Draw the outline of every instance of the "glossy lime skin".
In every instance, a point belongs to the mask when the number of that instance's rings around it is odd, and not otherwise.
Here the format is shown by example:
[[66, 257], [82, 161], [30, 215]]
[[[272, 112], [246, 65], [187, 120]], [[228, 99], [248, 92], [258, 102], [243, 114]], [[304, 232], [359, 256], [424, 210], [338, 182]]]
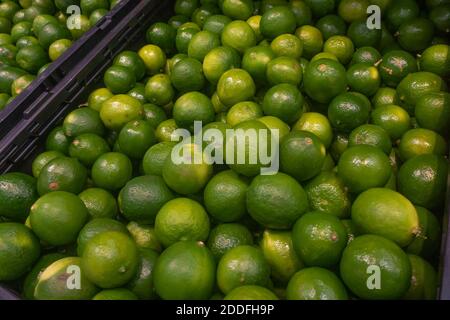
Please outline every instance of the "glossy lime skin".
[[310, 212], [303, 215], [295, 224], [292, 230], [292, 240], [295, 251], [301, 259], [307, 266], [326, 267], [331, 267], [337, 264], [340, 260], [341, 254], [347, 243], [347, 233], [344, 226], [338, 218], [327, 213], [317, 212]]
[[[347, 82], [345, 69], [339, 62], [327, 59], [321, 59], [316, 61], [309, 63], [305, 71], [304, 78], [304, 88], [309, 97], [321, 103], [329, 103], [333, 98], [346, 90]], [[328, 90], [323, 90], [324, 86], [328, 88]]]
[[293, 131], [283, 138], [280, 147], [280, 166], [282, 171], [290, 175], [300, 181], [304, 181], [312, 178], [319, 173], [325, 160], [326, 154], [326, 150], [324, 145], [320, 139], [315, 135], [306, 131]]
[[[340, 266], [340, 273], [344, 282], [354, 294], [363, 299], [399, 299], [405, 294], [409, 287], [411, 274], [411, 267], [407, 255], [393, 242], [379, 236], [371, 235], [365, 235], [356, 238], [350, 243], [344, 251]], [[380, 285], [378, 290], [369, 289], [368, 284], [369, 276], [378, 270], [379, 267], [380, 273]], [[372, 270], [369, 275], [368, 270], [372, 265]], [[376, 285], [373, 280], [369, 283]]]
[[315, 267], [306, 268], [297, 272], [290, 280], [286, 290], [286, 295], [288, 300], [348, 300], [348, 295], [344, 286], [340, 279], [332, 272], [326, 269]]
[[370, 114], [370, 103], [364, 95], [352, 92], [347, 92], [339, 95], [332, 100], [328, 108], [328, 117], [332, 126], [341, 132], [350, 132], [357, 127], [364, 124], [368, 121]]
[[280, 84], [271, 88], [266, 94], [264, 98], [262, 107], [265, 115], [277, 117], [287, 123], [292, 124], [300, 118], [303, 112], [302, 106], [303, 108], [304, 98], [300, 91], [292, 84]]

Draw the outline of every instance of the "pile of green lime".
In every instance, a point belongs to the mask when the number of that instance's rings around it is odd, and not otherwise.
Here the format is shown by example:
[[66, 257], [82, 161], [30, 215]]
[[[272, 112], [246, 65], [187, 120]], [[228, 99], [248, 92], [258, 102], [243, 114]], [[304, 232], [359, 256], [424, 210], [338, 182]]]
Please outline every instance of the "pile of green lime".
[[[138, 51], [121, 51], [104, 75], [104, 85], [91, 93], [86, 104], [69, 113], [61, 125], [52, 130], [45, 141], [46, 150], [34, 159], [30, 175], [16, 171], [0, 176], [0, 280], [22, 286], [25, 299], [269, 299], [311, 300], [378, 299], [435, 299], [438, 282], [437, 266], [448, 169], [448, 138], [450, 119], [450, 95], [445, 81], [450, 75], [450, 61], [448, 39], [450, 5], [448, 1], [427, 1], [422, 7], [412, 0], [390, 1], [350, 0], [332, 1], [177, 0], [171, 20], [153, 24], [145, 34], [146, 43]], [[381, 29], [368, 27], [367, 6], [378, 5], [382, 16]], [[266, 162], [263, 154], [275, 154], [274, 163]], [[239, 157], [238, 140], [245, 148]]]
[[18, 95], [40, 74], [47, 68], [49, 64], [57, 59], [78, 39], [93, 26], [115, 6], [119, 0], [1, 0], [0, 5], [0, 111]]

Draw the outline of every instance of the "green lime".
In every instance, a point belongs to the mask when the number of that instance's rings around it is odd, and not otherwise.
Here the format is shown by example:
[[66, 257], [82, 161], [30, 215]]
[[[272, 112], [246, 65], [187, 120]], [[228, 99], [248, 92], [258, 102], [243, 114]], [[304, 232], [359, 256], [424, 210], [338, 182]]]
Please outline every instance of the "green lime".
[[144, 173], [150, 175], [155, 175], [162, 176], [162, 170], [167, 157], [169, 157], [173, 148], [176, 144], [176, 142], [168, 141], [170, 142], [161, 142], [149, 148], [145, 154], [142, 161]]
[[[93, 283], [88, 280], [81, 265], [81, 259], [77, 257], [66, 257], [58, 260], [49, 265], [40, 275], [34, 292], [35, 299], [40, 300], [84, 300], [91, 299], [96, 294], [98, 290]], [[76, 282], [74, 280], [76, 276], [78, 278]]]
[[142, 83], [136, 83], [136, 84], [131, 90], [127, 92], [127, 96], [128, 95], [138, 100], [141, 104], [145, 104], [147, 101], [146, 97], [145, 96], [145, 85]]
[[372, 104], [375, 109], [381, 106], [390, 105], [397, 105], [400, 103], [396, 90], [392, 88], [386, 87], [380, 87], [372, 98]]
[[392, 140], [396, 140], [402, 137], [404, 133], [408, 131], [411, 126], [410, 121], [410, 117], [406, 110], [396, 105], [386, 104], [379, 107], [372, 111], [371, 116], [371, 121], [372, 123], [381, 127], [388, 133]]
[[175, 44], [176, 32], [175, 28], [170, 25], [166, 23], [161, 22], [157, 22], [150, 26], [146, 33], [146, 37], [147, 43], [155, 45], [159, 47], [167, 53], [172, 53], [175, 49]]
[[182, 25], [177, 31], [176, 37], [175, 38], [175, 42], [176, 48], [179, 53], [182, 53], [187, 54], [190, 41], [196, 33], [200, 32], [197, 25], [194, 25], [197, 27], [182, 27], [185, 25]]
[[[20, 77], [26, 74], [26, 71], [22, 70], [22, 69], [11, 66], [4, 66], [0, 68], [0, 92], [10, 94], [11, 92], [11, 87], [14, 81], [15, 80]], [[2, 52], [2, 51], [0, 46], [0, 56]]]
[[248, 23], [244, 21], [236, 20], [226, 25], [223, 30], [221, 37], [222, 45], [230, 47], [243, 54], [247, 48], [248, 49], [256, 45], [256, 35], [255, 33]]
[[411, 158], [402, 165], [398, 174], [398, 190], [415, 204], [430, 209], [438, 207], [444, 203], [445, 199], [446, 186], [448, 169], [448, 165], [445, 159], [441, 156], [430, 154], [423, 154]]
[[257, 119], [257, 120], [265, 125], [270, 130], [273, 135], [275, 131], [275, 129], [279, 137], [280, 140], [286, 136], [290, 131], [290, 127], [284, 122], [278, 118], [277, 117], [269, 116], [265, 116], [263, 117]]
[[297, 0], [292, 0], [294, 1], [290, 1], [290, 8], [292, 12], [293, 12], [296, 19], [297, 26], [299, 27], [304, 25], [308, 25], [312, 24], [312, 11], [308, 4], [307, 5], [305, 1]]
[[126, 124], [121, 130], [118, 137], [118, 142], [121, 152], [133, 159], [141, 159], [145, 153], [152, 145], [156, 143], [156, 139], [154, 129], [147, 120], [133, 120]]
[[40, 173], [42, 169], [46, 165], [52, 160], [59, 157], [65, 157], [63, 156], [65, 155], [58, 151], [45, 151], [37, 156], [33, 161], [32, 166], [32, 171], [34, 178], [38, 178]]
[[212, 229], [208, 238], [207, 245], [213, 255], [217, 261], [227, 252], [232, 249], [239, 246], [246, 245], [253, 245], [253, 237], [250, 231], [244, 225], [236, 223], [226, 223], [224, 224], [219, 224], [216, 228]]
[[334, 54], [342, 64], [347, 64], [351, 59], [354, 52], [354, 46], [350, 38], [343, 36], [333, 36], [325, 41], [323, 52]]
[[401, 50], [394, 50], [385, 54], [379, 66], [379, 71], [384, 84], [392, 87], [396, 87], [400, 82], [404, 78], [411, 73], [417, 72], [417, 63], [415, 58], [409, 53], [405, 51]]
[[165, 120], [160, 123], [157, 127], [155, 133], [156, 137], [159, 142], [165, 141], [170, 142], [172, 138], [172, 134], [177, 128], [177, 126], [175, 121], [172, 117], [172, 119]]
[[6, 18], [2, 17], [0, 17], [0, 31], [1, 33], [5, 33], [9, 34], [11, 30], [12, 26], [12, 24], [10, 20]]
[[366, 47], [365, 46], [378, 48], [382, 35], [382, 30], [378, 28], [374, 28], [368, 26], [368, 22], [366, 18], [365, 19], [352, 22], [348, 28], [347, 35], [351, 40], [356, 48]]
[[330, 146], [333, 139], [333, 132], [329, 120], [323, 115], [319, 113], [315, 112], [308, 112], [303, 114], [293, 127], [293, 130], [297, 130], [310, 132], [314, 134], [321, 139], [322, 142], [327, 149]]
[[136, 80], [141, 80], [145, 75], [145, 65], [143, 61], [139, 55], [136, 52], [132, 51], [124, 51], [120, 53], [114, 58], [113, 65], [116, 66], [124, 67], [130, 69], [135, 74]]
[[16, 41], [16, 45], [17, 49], [21, 49], [27, 47], [33, 46], [35, 45], [39, 45], [39, 40], [32, 36], [25, 36], [23, 37], [22, 37]]
[[89, 214], [84, 204], [79, 197], [70, 193], [61, 191], [52, 192], [43, 196], [36, 201], [31, 208], [30, 221], [33, 232], [43, 241], [51, 245], [64, 245], [74, 243], [79, 232], [85, 224]]
[[88, 211], [92, 219], [101, 218], [115, 218], [118, 212], [118, 208], [116, 200], [110, 193], [103, 189], [97, 188], [90, 188], [85, 190], [79, 194], [80, 199], [82, 200]]
[[107, 69], [104, 75], [104, 82], [106, 86], [112, 93], [117, 94], [122, 94], [126, 93], [134, 87], [136, 83], [136, 77], [134, 73], [131, 69], [125, 67], [114, 65]]
[[350, 65], [353, 65], [359, 63], [365, 63], [369, 64], [373, 66], [377, 65], [382, 61], [382, 57], [378, 50], [372, 47], [368, 46], [364, 46], [364, 47], [359, 48], [354, 52]]
[[22, 48], [18, 51], [16, 56], [16, 60], [19, 66], [26, 71], [32, 73], [36, 73], [42, 66], [48, 62], [48, 58], [47, 54], [41, 46], [37, 45], [33, 45], [31, 46]]
[[449, 21], [450, 11], [450, 7], [448, 2], [443, 1], [442, 5], [437, 6], [432, 9], [429, 14], [429, 18], [433, 23], [437, 30], [441, 32], [442, 33], [446, 33], [448, 34], [450, 27]]
[[148, 122], [155, 128], [157, 128], [159, 124], [165, 120], [167, 120], [167, 116], [165, 113], [164, 109], [158, 106], [151, 104], [143, 104], [144, 119]]
[[95, 134], [101, 136], [105, 133], [105, 129], [100, 117], [99, 113], [91, 108], [86, 107], [82, 107], [75, 110], [68, 114], [64, 120], [63, 127], [65, 135], [69, 137], [76, 137], [82, 134], [88, 134], [86, 133]]
[[153, 75], [161, 72], [164, 67], [166, 63], [166, 56], [160, 47], [151, 44], [143, 47], [137, 53], [144, 63], [148, 74]]
[[93, 10], [89, 16], [90, 27], [91, 26], [95, 26], [103, 17], [107, 15], [109, 11], [106, 9], [101, 8], [99, 9]]
[[234, 171], [229, 170], [215, 175], [206, 186], [204, 192], [204, 202], [209, 214], [214, 218], [222, 222], [230, 222], [237, 221], [246, 214], [246, 194], [248, 186], [245, 180], [238, 176]]
[[333, 171], [326, 171], [321, 173], [307, 184], [305, 187], [311, 209], [316, 211], [321, 212], [341, 218], [347, 218], [350, 214], [351, 203], [348, 191], [341, 178], [339, 178]]
[[399, 149], [400, 157], [405, 161], [414, 157], [414, 156], [425, 154], [447, 155], [447, 144], [445, 140], [442, 136], [435, 132], [431, 130], [419, 128], [415, 128], [417, 129], [412, 129], [406, 132], [402, 137], [399, 144]]
[[278, 298], [273, 292], [266, 288], [258, 286], [252, 285], [245, 285], [243, 286], [237, 287], [228, 293], [224, 298], [224, 300], [278, 300]]
[[11, 30], [11, 38], [14, 44], [19, 39], [22, 37], [27, 36], [32, 36], [33, 34], [32, 29], [32, 25], [30, 22], [24, 21], [25, 22], [20, 22], [14, 25]]
[[297, 59], [301, 57], [303, 50], [303, 44], [301, 40], [297, 36], [290, 34], [282, 34], [274, 39], [271, 43], [271, 47], [274, 53], [278, 56], [284, 56], [291, 57]]
[[288, 83], [298, 87], [302, 81], [303, 75], [303, 71], [300, 62], [294, 58], [290, 57], [282, 56], [272, 60], [267, 64], [266, 73], [266, 77], [270, 85], [274, 86], [278, 84], [284, 83]]
[[339, 278], [332, 272], [326, 269], [315, 267], [306, 268], [297, 272], [290, 280], [286, 290], [286, 296], [288, 300], [347, 300], [348, 296], [345, 287]]
[[64, 134], [64, 130], [62, 126], [58, 126], [60, 127], [55, 127], [48, 135], [45, 144], [46, 149], [48, 150], [61, 152], [62, 153], [68, 155], [68, 152], [71, 141], [71, 139]]
[[181, 241], [176, 243], [164, 251], [157, 260], [153, 270], [153, 281], [155, 290], [162, 299], [173, 300], [177, 300], [208, 299], [212, 296], [215, 282], [215, 274], [216, 268], [214, 259], [211, 253], [202, 242], [186, 241]]
[[253, 30], [256, 36], [256, 40], [257, 42], [261, 42], [263, 39], [263, 37], [260, 30], [260, 24], [262, 16], [260, 15], [255, 15], [251, 17], [246, 21], [250, 26]]
[[323, 36], [326, 40], [333, 36], [341, 35], [345, 35], [346, 33], [347, 27], [345, 22], [340, 16], [332, 14], [324, 16], [317, 21], [316, 26], [321, 32]]
[[30, 208], [39, 196], [36, 189], [36, 179], [28, 175], [17, 172], [11, 172], [0, 176], [0, 216], [19, 221], [24, 221], [28, 215]]
[[[346, 90], [347, 82], [345, 69], [339, 62], [327, 59], [321, 59], [309, 63], [304, 74], [304, 88], [309, 97], [320, 103], [328, 103], [335, 97]], [[323, 90], [326, 86], [327, 90]]]
[[198, 24], [202, 29], [206, 20], [211, 16], [221, 13], [221, 11], [217, 6], [215, 3], [205, 3], [205, 4], [197, 8], [194, 12], [191, 18], [194, 23]]
[[294, 33], [296, 26], [296, 18], [293, 12], [289, 8], [282, 6], [277, 6], [265, 11], [261, 19], [260, 26], [261, 34], [266, 38], [270, 39], [274, 39], [278, 36], [289, 33]]
[[401, 102], [405, 107], [408, 111], [413, 112], [415, 104], [420, 97], [428, 93], [433, 92], [437, 92], [445, 88], [445, 84], [442, 79], [438, 75], [428, 72], [424, 72], [411, 73], [404, 78], [399, 84], [397, 88], [397, 92]]
[[348, 23], [350, 23], [357, 20], [366, 19], [367, 13], [367, 9], [370, 4], [369, 0], [343, 0], [339, 2], [338, 11], [339, 15]]
[[417, 236], [406, 248], [406, 252], [418, 255], [428, 259], [432, 257], [438, 251], [440, 243], [441, 237], [441, 227], [440, 223], [435, 215], [431, 212], [425, 208], [416, 206], [415, 208], [419, 218], [419, 224], [420, 232]]
[[45, 255], [44, 255], [36, 262], [31, 270], [27, 275], [24, 281], [23, 286], [23, 297], [28, 300], [35, 300], [34, 292], [35, 294], [35, 289], [41, 275], [45, 269], [56, 261], [61, 259], [65, 257], [65, 255], [60, 253], [50, 253]]
[[401, 248], [391, 241], [382, 237], [375, 235], [364, 235], [356, 238], [347, 246], [343, 253], [340, 265], [340, 270], [341, 278], [349, 289], [358, 297], [364, 299], [399, 299], [406, 293], [410, 285], [411, 273], [411, 266], [408, 257]]
[[63, 25], [59, 23], [51, 22], [44, 25], [40, 30], [37, 36], [40, 43], [43, 48], [48, 49], [50, 45], [59, 39], [70, 39], [71, 35], [68, 29]]
[[254, 102], [250, 101], [243, 101], [245, 102], [240, 102], [230, 108], [226, 116], [227, 124], [234, 126], [238, 124], [246, 121], [253, 120], [257, 119], [263, 116], [263, 112], [261, 106]]
[[248, 72], [242, 69], [232, 69], [227, 71], [221, 76], [217, 85], [217, 90], [218, 96], [220, 100], [225, 106], [230, 107], [234, 105], [239, 102], [251, 100], [254, 96], [256, 92], [255, 84], [252, 78]]
[[93, 11], [101, 8], [104, 9], [109, 9], [110, 4], [108, 0], [80, 0], [80, 3], [81, 9], [83, 13], [88, 15], [92, 13]]
[[109, 218], [95, 218], [89, 222], [83, 227], [79, 233], [77, 240], [77, 252], [79, 256], [82, 256], [84, 252], [89, 241], [98, 235], [105, 232], [114, 231], [120, 232], [128, 235], [128, 231], [124, 224], [116, 220]]
[[335, 265], [339, 262], [342, 252], [347, 243], [347, 233], [344, 227], [338, 218], [327, 213], [319, 212], [311, 212], [303, 215], [295, 224], [292, 230], [292, 240], [294, 249], [297, 254], [304, 263], [309, 266], [326, 267], [331, 267]]
[[377, 68], [369, 64], [365, 63], [358, 63], [350, 67], [347, 72], [347, 79], [348, 83], [352, 90], [363, 94], [366, 96], [371, 96], [375, 94], [379, 88], [381, 83], [380, 75]]
[[429, 20], [425, 18], [416, 18], [403, 22], [400, 26], [398, 30], [398, 36], [397, 40], [401, 47], [408, 51], [412, 52], [416, 52], [421, 51], [427, 48], [431, 42], [434, 34], [434, 27], [433, 23]]
[[382, 236], [395, 242], [402, 247], [408, 245], [419, 232], [419, 221], [417, 213], [411, 202], [401, 194], [386, 188], [374, 188], [366, 191], [358, 196], [354, 202], [352, 208], [352, 220], [359, 231], [363, 234], [373, 234]]
[[122, 188], [131, 177], [132, 175], [132, 166], [131, 162], [128, 157], [120, 153], [113, 152], [109, 152], [102, 155], [97, 159], [92, 167], [92, 178], [95, 185], [99, 187], [107, 190], [114, 191]]
[[100, 112], [103, 102], [104, 102], [114, 96], [113, 93], [106, 88], [100, 88], [95, 90], [89, 95], [88, 102], [88, 106], [96, 111]]
[[158, 212], [164, 204], [173, 198], [174, 196], [161, 177], [148, 175], [135, 178], [129, 181], [120, 192], [118, 200], [121, 213], [130, 221], [134, 221], [142, 223], [153, 223]]
[[315, 55], [311, 58], [310, 62], [313, 62], [317, 60], [324, 59], [328, 59], [333, 60], [339, 62], [339, 60], [334, 54], [327, 52], [321, 52]]
[[195, 34], [190, 41], [188, 47], [188, 56], [198, 60], [202, 63], [205, 57], [211, 50], [220, 46], [220, 40], [218, 35], [214, 33], [209, 31], [204, 30]]
[[320, 138], [319, 138], [311, 132], [294, 130], [282, 139], [280, 147], [280, 165], [282, 172], [286, 173], [300, 181], [306, 181], [316, 176], [320, 172], [326, 157], [326, 149]]
[[76, 159], [65, 157], [59, 157], [52, 160], [42, 168], [42, 169], [37, 180], [37, 189], [40, 195], [55, 191], [65, 191], [77, 194], [83, 190], [87, 179], [87, 169]]
[[269, 285], [270, 277], [270, 267], [261, 250], [257, 248], [247, 245], [242, 245], [229, 250], [225, 253], [220, 260], [217, 269], [217, 283], [219, 288], [224, 294], [228, 294], [235, 288], [246, 285], [256, 285], [266, 287]]
[[408, 256], [411, 266], [411, 278], [409, 290], [406, 293], [402, 298], [406, 300], [436, 300], [437, 285], [438, 281], [437, 278], [437, 274], [432, 265], [425, 260], [418, 256], [410, 254]]
[[144, 224], [140, 224], [132, 221], [128, 223], [127, 228], [129, 232], [134, 240], [138, 248], [147, 250], [148, 248], [157, 252], [162, 252], [162, 247], [160, 241], [157, 239], [155, 230], [153, 226]]
[[386, 130], [379, 126], [370, 124], [366, 124], [354, 129], [351, 133], [349, 137], [349, 147], [353, 147], [359, 145], [369, 145], [377, 147], [381, 149], [385, 154], [389, 155], [392, 149], [392, 144], [391, 139], [389, 135]]
[[172, 84], [178, 91], [183, 92], [199, 91], [204, 88], [205, 82], [205, 77], [203, 73], [203, 68], [201, 62], [195, 59], [191, 58], [185, 58], [176, 63], [172, 70], [171, 77]]
[[203, 29], [204, 30], [214, 33], [220, 36], [225, 26], [231, 22], [233, 21], [228, 17], [224, 15], [214, 15], [207, 18], [204, 24]]
[[[0, 45], [13, 44], [13, 42], [10, 34], [4, 33], [0, 33]], [[17, 47], [17, 42], [16, 45]]]
[[174, 105], [173, 110], [173, 117], [176, 123], [179, 128], [185, 128], [193, 132], [194, 130], [194, 126], [196, 121], [201, 121], [202, 125], [205, 125], [209, 123], [214, 121], [215, 115], [215, 111], [210, 99], [205, 95], [201, 93], [197, 92], [190, 92], [185, 94], [178, 98]]
[[157, 214], [155, 222], [155, 230], [157, 237], [161, 242], [164, 247], [168, 247], [179, 241], [205, 241], [208, 237], [210, 226], [209, 218], [204, 208], [196, 201], [186, 198], [176, 198], [178, 199], [171, 200], [164, 204]]
[[67, 51], [72, 44], [72, 41], [67, 39], [59, 39], [51, 44], [49, 48], [49, 56], [52, 61], [54, 61], [60, 57], [65, 51]]
[[16, 97], [17, 96], [23, 91], [34, 81], [36, 77], [33, 75], [24, 75], [14, 80], [11, 86], [11, 93], [12, 97]]
[[296, 254], [293, 247], [291, 232], [287, 231], [276, 231], [268, 229], [264, 231], [260, 246], [263, 252], [265, 258], [268, 262], [271, 268], [272, 277], [276, 280], [285, 285], [293, 275], [299, 270], [303, 268], [303, 263]]
[[278, 117], [285, 122], [290, 124], [296, 122], [301, 117], [303, 110], [302, 108], [304, 99], [301, 93], [294, 85], [285, 83], [286, 84], [279, 84], [268, 90], [264, 98], [262, 107], [265, 115]]
[[420, 10], [419, 6], [416, 1], [412, 0], [399, 0], [395, 1], [391, 1], [390, 5], [387, 9], [386, 15], [386, 19], [391, 29], [396, 31], [404, 21], [405, 22], [411, 20], [419, 16]]
[[22, 224], [9, 222], [2, 222], [0, 225], [0, 241], [2, 245], [2, 254], [0, 257], [0, 280], [5, 281], [16, 280], [26, 273], [33, 265], [39, 257], [40, 253], [40, 245], [38, 240], [31, 231], [31, 230]]
[[328, 108], [328, 117], [332, 126], [342, 132], [349, 132], [361, 125], [367, 123], [370, 113], [370, 103], [366, 97], [361, 94], [351, 92], [347, 92], [339, 95], [332, 100]]
[[199, 0], [176, 0], [174, 10], [176, 14], [183, 15], [189, 18], [191, 17], [195, 10], [199, 5]]
[[127, 285], [127, 288], [136, 295], [140, 299], [145, 300], [156, 299], [156, 294], [154, 289], [153, 280], [153, 273], [156, 262], [158, 258], [158, 253], [153, 250], [149, 249], [143, 249], [139, 249], [140, 257], [140, 261], [137, 273]]
[[240, 67], [241, 59], [237, 51], [229, 47], [217, 47], [208, 52], [205, 57], [203, 61], [203, 71], [205, 76], [207, 80], [213, 84], [217, 84], [222, 74], [228, 70]]
[[87, 278], [98, 286], [105, 289], [112, 288], [116, 288], [126, 284], [133, 278], [137, 271], [139, 264], [139, 251], [131, 238], [127, 234], [117, 231], [107, 231], [98, 234], [88, 241], [85, 246], [82, 254], [81, 263], [84, 273]]
[[416, 103], [415, 112], [415, 117], [419, 125], [423, 128], [433, 130], [438, 132], [443, 133], [447, 130], [450, 124], [450, 94], [446, 92], [432, 92], [424, 95], [420, 97]]
[[238, 20], [246, 20], [253, 14], [254, 10], [254, 4], [252, 0], [223, 0], [221, 6], [223, 13], [227, 16], [233, 19]]
[[266, 80], [266, 72], [268, 65], [275, 57], [275, 55], [271, 48], [267, 46], [257, 46], [246, 50], [242, 59], [242, 68], [248, 72], [257, 83], [264, 83]]
[[69, 153], [71, 157], [78, 159], [81, 163], [87, 167], [91, 167], [97, 159], [101, 155], [110, 151], [110, 148], [106, 140], [96, 134], [86, 133], [78, 136], [73, 140], [69, 148]]
[[371, 188], [380, 187], [384, 186], [389, 180], [392, 171], [388, 156], [379, 148], [371, 145], [359, 145], [349, 148], [343, 153], [339, 160], [338, 167], [338, 174], [339, 176], [352, 193], [360, 193]]
[[440, 45], [435, 45], [428, 48], [423, 52], [420, 58], [419, 63], [421, 71], [426, 71], [434, 73], [440, 76], [444, 77], [450, 74], [450, 65], [449, 46], [442, 44]]
[[131, 291], [127, 289], [123, 288], [115, 288], [117, 289], [113, 289], [103, 290], [96, 294], [92, 299], [93, 300], [138, 300], [138, 297]]
[[278, 173], [274, 175], [261, 175], [254, 178], [247, 191], [246, 199], [247, 203], [247, 210], [253, 219], [265, 227], [276, 229], [289, 229], [299, 217], [307, 211], [308, 207], [308, 202], [306, 193], [300, 184], [293, 178], [283, 173]]
[[120, 130], [124, 125], [133, 120], [141, 119], [143, 115], [143, 108], [140, 102], [136, 99], [128, 95], [120, 94], [121, 95], [116, 95], [103, 102], [100, 111], [100, 117], [104, 124], [108, 129], [116, 130]]

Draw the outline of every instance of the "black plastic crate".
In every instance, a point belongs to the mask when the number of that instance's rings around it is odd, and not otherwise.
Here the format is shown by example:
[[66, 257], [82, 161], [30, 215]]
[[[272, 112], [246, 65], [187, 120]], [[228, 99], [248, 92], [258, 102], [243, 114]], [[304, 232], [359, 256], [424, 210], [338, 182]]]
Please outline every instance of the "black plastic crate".
[[[120, 4], [71, 48], [64, 55], [61, 59], [39, 77], [22, 95], [15, 99], [19, 106], [17, 110], [7, 110], [5, 114], [0, 114], [0, 174], [16, 170], [30, 172], [32, 158], [42, 149], [47, 134], [72, 110], [86, 102], [89, 93], [101, 83], [104, 71], [110, 66], [116, 54], [126, 49], [135, 49], [144, 42], [146, 29], [154, 22], [167, 20], [173, 12], [174, 1], [148, 0], [123, 0]], [[440, 279], [438, 298], [442, 300], [450, 300], [450, 174], [449, 177], [446, 209], [444, 213], [439, 275]], [[15, 291], [0, 284], [0, 299], [10, 300], [21, 299]]]

